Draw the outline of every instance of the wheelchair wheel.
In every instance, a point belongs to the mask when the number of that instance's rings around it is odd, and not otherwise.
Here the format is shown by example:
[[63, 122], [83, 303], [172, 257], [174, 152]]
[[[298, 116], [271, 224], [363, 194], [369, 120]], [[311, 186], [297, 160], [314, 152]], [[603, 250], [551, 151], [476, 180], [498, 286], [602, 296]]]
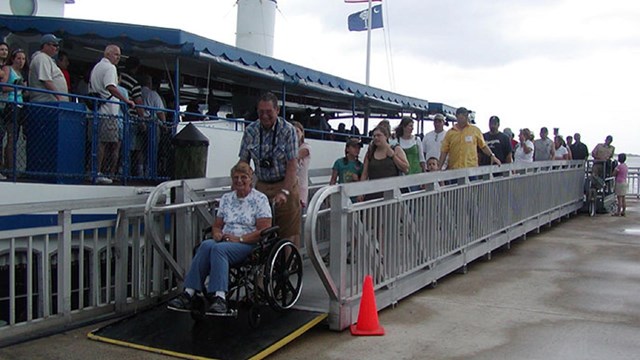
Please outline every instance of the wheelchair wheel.
[[265, 287], [269, 304], [274, 310], [279, 311], [291, 308], [296, 302], [301, 294], [302, 286], [302, 260], [300, 254], [294, 244], [288, 240], [283, 239], [273, 246], [265, 264]]
[[592, 217], [596, 215], [597, 207], [596, 203], [597, 199], [597, 194], [595, 190], [594, 189], [590, 189], [590, 191], [588, 199], [589, 206], [588, 207], [589, 216]]

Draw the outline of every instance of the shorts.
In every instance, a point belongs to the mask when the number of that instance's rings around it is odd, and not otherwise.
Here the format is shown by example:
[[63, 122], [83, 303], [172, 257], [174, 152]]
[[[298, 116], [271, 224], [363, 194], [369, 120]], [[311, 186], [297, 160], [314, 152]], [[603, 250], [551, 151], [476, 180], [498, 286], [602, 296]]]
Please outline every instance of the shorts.
[[120, 120], [118, 115], [120, 109], [118, 104], [106, 103], [100, 107], [99, 120], [100, 120], [99, 135], [99, 142], [120, 142], [120, 132], [118, 124]]
[[[301, 212], [298, 185], [296, 181], [285, 204], [275, 208], [274, 220], [274, 224], [280, 227], [279, 235], [283, 238], [289, 238], [293, 236], [300, 235], [301, 227]], [[284, 180], [279, 182], [270, 184], [258, 181], [255, 188], [266, 195], [271, 202], [284, 186]]]
[[628, 183], [624, 182], [626, 183], [615, 183], [615, 192], [616, 196], [626, 196], [626, 195], [628, 191]]
[[111, 116], [100, 116], [100, 127], [99, 138], [100, 142], [120, 142], [120, 133], [118, 125], [118, 121], [117, 117]]

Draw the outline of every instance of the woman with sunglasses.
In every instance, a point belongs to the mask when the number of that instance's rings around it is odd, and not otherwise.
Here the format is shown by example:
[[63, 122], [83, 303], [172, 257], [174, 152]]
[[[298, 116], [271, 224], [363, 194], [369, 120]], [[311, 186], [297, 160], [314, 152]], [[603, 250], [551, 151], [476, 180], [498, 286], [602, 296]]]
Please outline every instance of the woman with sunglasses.
[[[23, 90], [15, 87], [7, 86], [2, 86], [2, 101], [6, 101], [5, 106], [2, 112], [2, 127], [6, 130], [7, 136], [6, 146], [3, 152], [4, 167], [13, 171], [14, 163], [13, 151], [16, 137], [20, 130], [21, 118], [20, 108], [19, 104], [23, 102]], [[11, 54], [6, 64], [2, 68], [2, 74], [0, 74], [0, 82], [10, 84], [22, 86], [26, 86], [22, 72], [26, 62], [26, 54], [24, 50], [20, 49], [16, 49]]]

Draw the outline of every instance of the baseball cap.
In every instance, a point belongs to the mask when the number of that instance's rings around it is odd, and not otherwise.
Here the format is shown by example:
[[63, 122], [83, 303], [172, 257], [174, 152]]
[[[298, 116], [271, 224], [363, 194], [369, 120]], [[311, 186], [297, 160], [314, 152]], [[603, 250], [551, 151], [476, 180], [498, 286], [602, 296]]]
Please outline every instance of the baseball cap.
[[461, 107], [456, 110], [456, 115], [468, 115], [469, 113], [469, 112], [466, 107]]
[[356, 146], [361, 147], [363, 146], [360, 140], [356, 138], [351, 138], [347, 140], [346, 144], [347, 148], [349, 146]]
[[46, 34], [41, 37], [40, 42], [41, 45], [51, 43], [55, 44], [59, 44], [59, 43], [62, 39], [56, 37], [55, 35], [51, 34]]
[[514, 137], [514, 135], [511, 129], [509, 128], [505, 128], [503, 131], [504, 135], [505, 133], [510, 138]]

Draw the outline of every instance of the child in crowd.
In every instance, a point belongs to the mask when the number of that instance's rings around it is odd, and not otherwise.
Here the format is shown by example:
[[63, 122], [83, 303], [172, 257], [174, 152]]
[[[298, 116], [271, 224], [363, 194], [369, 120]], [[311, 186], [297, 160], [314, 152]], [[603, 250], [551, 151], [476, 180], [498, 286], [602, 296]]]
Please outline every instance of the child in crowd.
[[622, 153], [618, 155], [618, 164], [611, 175], [615, 177], [615, 193], [617, 197], [617, 212], [611, 215], [614, 216], [625, 216], [626, 208], [626, 195], [628, 187], [627, 179], [628, 169], [627, 165], [625, 164], [626, 160], [626, 153]]
[[427, 161], [426, 166], [426, 171], [428, 172], [439, 171], [439, 161], [438, 159], [434, 157], [430, 157]]
[[[351, 138], [347, 140], [345, 147], [345, 157], [337, 159], [334, 163], [332, 174], [330, 181], [330, 185], [341, 184], [360, 181], [364, 166], [362, 162], [358, 158], [362, 145], [359, 139]], [[347, 263], [350, 264], [354, 259], [350, 250], [347, 256]], [[329, 254], [327, 254], [323, 258], [323, 260], [328, 266], [329, 262]], [[351, 197], [350, 200], [354, 203], [358, 201], [357, 197]]]
[[348, 140], [345, 146], [345, 157], [337, 159], [334, 163], [332, 174], [330, 181], [330, 185], [347, 183], [357, 181], [359, 181], [363, 170], [363, 163], [358, 158], [362, 144], [358, 139], [353, 138]]
[[[439, 161], [440, 160], [435, 157], [431, 157], [427, 159], [426, 168], [426, 172], [433, 172], [440, 171]], [[444, 187], [445, 183], [445, 182], [440, 180], [439, 185]]]

